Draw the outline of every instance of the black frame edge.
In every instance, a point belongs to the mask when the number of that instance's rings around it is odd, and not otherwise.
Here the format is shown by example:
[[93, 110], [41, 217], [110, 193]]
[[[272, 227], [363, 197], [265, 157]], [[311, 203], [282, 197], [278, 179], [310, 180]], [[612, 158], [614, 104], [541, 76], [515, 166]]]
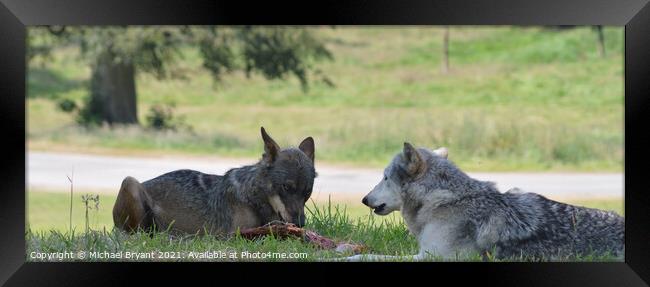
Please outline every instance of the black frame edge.
[[3, 231], [3, 239], [0, 245], [0, 283], [5, 282], [25, 261], [25, 175], [26, 171], [24, 154], [25, 148], [25, 75], [26, 64], [24, 55], [26, 46], [26, 29], [22, 22], [8, 9], [0, 3], [0, 64], [0, 106], [3, 110], [0, 114], [0, 123], [3, 127], [3, 146], [22, 147], [24, 152], [4, 152], [3, 161], [0, 174], [6, 179], [0, 192], [0, 225]]
[[198, 0], [191, 1], [127, 0], [96, 1], [66, 0], [51, 1], [45, 0], [1, 0], [27, 25], [64, 24], [70, 25], [91, 24], [96, 25], [123, 24], [138, 25], [161, 24], [236, 24], [244, 25], [253, 24], [331, 24], [333, 18], [338, 25], [378, 24], [385, 25], [401, 24], [420, 25], [509, 25], [515, 23], [519, 25], [590, 25], [594, 24], [623, 26], [644, 6], [647, 0], [581, 0], [563, 1], [559, 0], [531, 1], [512, 0], [488, 1], [466, 0], [442, 1], [404, 0], [400, 1], [384, 0], [359, 0], [337, 1], [325, 0], [319, 3], [312, 3], [301, 1], [259, 1], [255, 2], [237, 1]]
[[[593, 264], [591, 278], [567, 280], [566, 284], [611, 284], [613, 275], [620, 277], [620, 286], [639, 286], [650, 280], [650, 247], [647, 243], [650, 233], [647, 227], [649, 216], [648, 206], [650, 202], [644, 193], [644, 167], [650, 158], [650, 153], [647, 149], [650, 138], [644, 131], [644, 121], [650, 114], [650, 53], [650, 5], [645, 1], [627, 1], [628, 8], [614, 11], [617, 16], [601, 22], [593, 21], [594, 13], [577, 15], [580, 21], [566, 23], [563, 16], [550, 20], [559, 24], [625, 24], [625, 150], [633, 152], [633, 157], [626, 157], [625, 176], [625, 190], [635, 189], [637, 194], [626, 192], [626, 263]], [[20, 286], [23, 282], [64, 283], [63, 279], [56, 280], [57, 274], [65, 274], [64, 279], [80, 278], [69, 269], [76, 269], [88, 272], [84, 277], [87, 283], [97, 283], [89, 275], [105, 275], [109, 273], [134, 274], [128, 269], [141, 271], [152, 264], [46, 263], [25, 263], [24, 220], [26, 171], [25, 160], [20, 152], [5, 152], [3, 174], [7, 181], [0, 195], [0, 221], [4, 235], [0, 250], [3, 257], [0, 261], [0, 283], [4, 282], [19, 267], [19, 271], [8, 281]], [[0, 3], [0, 86], [0, 118], [5, 126], [3, 141], [10, 146], [18, 146], [25, 149], [25, 108], [25, 43], [26, 29], [23, 23], [32, 24], [71, 24], [66, 21], [66, 14], [57, 14], [46, 9], [34, 9], [34, 3], [23, 4], [19, 18]], [[125, 15], [110, 14], [121, 11], [112, 10], [103, 18], [88, 20], [94, 13], [72, 16], [72, 24], [133, 23], [137, 24], [180, 23], [206, 24], [233, 21], [231, 15], [225, 16], [217, 11], [218, 7], [215, 1], [200, 1], [206, 8], [203, 12], [193, 8], [184, 9], [188, 14], [174, 18], [172, 13], [161, 11], [171, 5], [161, 5], [152, 13], [138, 19], [141, 10], [128, 12], [128, 5], [122, 5]], [[347, 22], [364, 21], [377, 22], [390, 13], [385, 9], [367, 10], [369, 3], [362, 5], [348, 5], [346, 9], [325, 9], [325, 11], [338, 11], [332, 18]], [[537, 275], [531, 273], [532, 277], [545, 281], [543, 274], [553, 277], [558, 275], [550, 269], [556, 268], [567, 270], [566, 275], [585, 274], [576, 270], [575, 264], [553, 264], [542, 265]], [[428, 23], [457, 24], [462, 22], [463, 13], [450, 10], [452, 6], [444, 6], [445, 10], [451, 13], [448, 17], [432, 20]], [[206, 263], [196, 269], [186, 264], [158, 264], [164, 270], [180, 269], [187, 272], [211, 272]], [[548, 22], [539, 16], [527, 19], [520, 17], [503, 18], [517, 23]], [[510, 264], [498, 264], [481, 268], [491, 271], [505, 271]], [[512, 278], [503, 283], [527, 282], [525, 275], [509, 274]], [[463, 274], [437, 264], [428, 268], [449, 272], [447, 276]], [[362, 13], [364, 11], [375, 12], [355, 20], [346, 14]], [[359, 265], [361, 270], [372, 272], [379, 265]], [[127, 282], [123, 277], [100, 282], [100, 286], [113, 280]], [[395, 270], [390, 273], [408, 270], [387, 263]], [[19, 1], [4, 1], [8, 6], [21, 5]], [[401, 17], [392, 17], [388, 22], [395, 25]], [[340, 271], [348, 269], [349, 265], [343, 265], [334, 268]], [[241, 264], [253, 271], [258, 265]], [[639, 7], [630, 17], [630, 6]], [[272, 22], [273, 18], [261, 18], [264, 23]], [[409, 12], [402, 9], [391, 12], [397, 14]], [[232, 267], [224, 268], [221, 264], [222, 271], [234, 271]], [[413, 269], [427, 272], [427, 268], [417, 267]], [[579, 14], [579, 10], [571, 10], [568, 14]], [[199, 15], [198, 19], [191, 20], [193, 13]], [[471, 21], [485, 21], [484, 16]], [[456, 265], [457, 269], [473, 265]], [[478, 270], [474, 266], [467, 271]], [[514, 266], [519, 271], [525, 269]], [[556, 1], [553, 7], [559, 7]], [[20, 189], [20, 194], [13, 193]], [[466, 14], [474, 15], [475, 11]]]
[[[648, 283], [650, 279], [650, 246], [647, 241], [650, 237], [650, 230], [647, 225], [650, 220], [648, 209], [650, 205], [650, 200], [647, 195], [645, 179], [647, 164], [650, 160], [650, 152], [648, 148], [650, 144], [650, 136], [647, 132], [646, 121], [650, 111], [650, 49], [650, 4], [646, 4], [630, 21], [625, 27], [625, 149], [625, 153], [633, 155], [625, 157], [625, 177], [626, 247], [625, 260], [629, 267]], [[626, 192], [632, 188], [637, 192]]]

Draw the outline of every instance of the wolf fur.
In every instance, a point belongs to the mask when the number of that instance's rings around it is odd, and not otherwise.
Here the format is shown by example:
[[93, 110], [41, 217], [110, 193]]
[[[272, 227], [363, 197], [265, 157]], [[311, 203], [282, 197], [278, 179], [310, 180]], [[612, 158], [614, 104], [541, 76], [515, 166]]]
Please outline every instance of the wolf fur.
[[[579, 255], [602, 255], [607, 254], [622, 257], [624, 252], [624, 218], [614, 213], [557, 202], [535, 193], [525, 193], [518, 189], [513, 189], [505, 193], [500, 193], [492, 182], [482, 181], [471, 178], [447, 159], [448, 152], [445, 147], [434, 151], [423, 148], [417, 149], [405, 142], [402, 154], [397, 154], [385, 170], [383, 180], [361, 201], [381, 216], [400, 209], [409, 230], [418, 240], [420, 251], [414, 256], [397, 258], [409, 260], [421, 260], [430, 255], [440, 256], [446, 259], [459, 259], [477, 253], [498, 258], [516, 258], [526, 260], [544, 258], [552, 260], [560, 260]], [[395, 256], [370, 255], [358, 255], [346, 258], [349, 261], [395, 259]]]
[[215, 235], [232, 233], [239, 229], [260, 226], [272, 221], [279, 220], [293, 223], [302, 227], [305, 223], [304, 204], [310, 196], [316, 174], [314, 167], [315, 148], [313, 139], [309, 137], [302, 141], [298, 148], [281, 149], [273, 139], [261, 128], [265, 151], [261, 160], [256, 164], [232, 169], [221, 175], [207, 174], [192, 170], [179, 170], [170, 172], [141, 183], [131, 176], [123, 180], [113, 211], [114, 222], [117, 227], [126, 231], [147, 230], [168, 230], [192, 234], [207, 233]]

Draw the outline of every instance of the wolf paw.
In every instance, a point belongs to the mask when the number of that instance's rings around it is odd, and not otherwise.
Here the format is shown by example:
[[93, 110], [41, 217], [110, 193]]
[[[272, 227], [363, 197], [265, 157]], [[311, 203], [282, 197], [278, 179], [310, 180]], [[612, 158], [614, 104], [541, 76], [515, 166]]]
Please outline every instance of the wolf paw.
[[363, 261], [363, 255], [353, 255], [355, 256], [343, 257], [331, 258], [323, 259], [320, 261], [329, 262], [358, 262]]
[[355, 256], [351, 256], [343, 258], [345, 262], [358, 262], [363, 261], [364, 257], [364, 255], [353, 255]]

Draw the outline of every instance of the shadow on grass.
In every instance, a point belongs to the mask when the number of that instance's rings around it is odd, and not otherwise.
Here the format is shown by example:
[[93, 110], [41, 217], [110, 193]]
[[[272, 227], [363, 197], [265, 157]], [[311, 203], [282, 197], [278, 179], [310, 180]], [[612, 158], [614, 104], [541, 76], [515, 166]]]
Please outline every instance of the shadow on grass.
[[28, 83], [27, 88], [27, 94], [28, 98], [38, 98], [57, 99], [59, 95], [75, 89], [84, 88], [88, 86], [88, 80], [81, 80], [69, 79], [57, 72], [49, 69], [37, 67], [30, 67], [27, 72], [27, 79]]

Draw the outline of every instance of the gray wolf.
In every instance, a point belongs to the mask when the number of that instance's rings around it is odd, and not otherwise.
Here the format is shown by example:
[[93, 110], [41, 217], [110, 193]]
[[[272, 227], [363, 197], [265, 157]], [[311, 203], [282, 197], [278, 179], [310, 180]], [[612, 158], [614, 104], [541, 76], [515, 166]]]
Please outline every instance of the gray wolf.
[[264, 144], [264, 153], [261, 160], [255, 164], [231, 169], [223, 175], [206, 174], [192, 170], [179, 170], [170, 172], [141, 183], [132, 177], [126, 177], [123, 181], [113, 211], [114, 224], [120, 229], [131, 232], [138, 230], [168, 230], [181, 233], [223, 235], [242, 229], [260, 226], [273, 221], [285, 221], [302, 227], [305, 223], [304, 205], [310, 196], [316, 174], [314, 167], [315, 148], [313, 138], [309, 136], [301, 142], [298, 148], [289, 148], [281, 149], [262, 127], [261, 133]]
[[[525, 193], [516, 188], [504, 193], [498, 191], [494, 183], [473, 179], [456, 167], [448, 158], [448, 151], [445, 147], [433, 151], [423, 148], [414, 148], [410, 143], [404, 143], [403, 151], [395, 157], [385, 169], [383, 178], [368, 195], [363, 198], [362, 202], [373, 209], [376, 214], [385, 215], [399, 209], [410, 232], [417, 237], [420, 250], [417, 255], [403, 258], [409, 260], [422, 260], [432, 255], [448, 259], [461, 259], [476, 254], [498, 258], [510, 258], [522, 260], [562, 260], [581, 255], [603, 255], [624, 256], [624, 218], [614, 213], [557, 202], [533, 193]], [[348, 261], [392, 259], [396, 257], [377, 255], [357, 255], [347, 258]]]

